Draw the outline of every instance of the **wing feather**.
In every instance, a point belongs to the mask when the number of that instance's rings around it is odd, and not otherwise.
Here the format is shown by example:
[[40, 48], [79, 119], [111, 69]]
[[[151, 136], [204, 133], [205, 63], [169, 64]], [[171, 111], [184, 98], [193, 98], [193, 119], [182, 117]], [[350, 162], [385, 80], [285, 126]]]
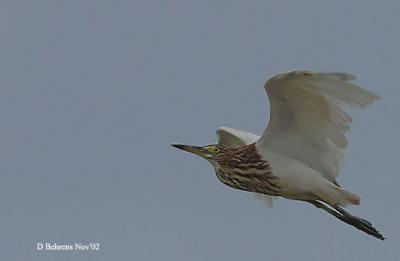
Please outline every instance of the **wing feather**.
[[346, 107], [364, 108], [380, 97], [379, 96], [358, 86], [350, 81], [356, 78], [352, 75], [341, 73], [315, 73], [304, 71], [295, 71], [287, 73], [279, 74], [273, 77], [264, 85], [270, 102], [270, 121], [264, 133], [258, 142], [259, 145], [287, 156], [301, 160], [317, 171], [329, 180], [334, 182], [340, 171], [344, 150], [347, 146], [346, 133], [352, 120], [345, 110]]

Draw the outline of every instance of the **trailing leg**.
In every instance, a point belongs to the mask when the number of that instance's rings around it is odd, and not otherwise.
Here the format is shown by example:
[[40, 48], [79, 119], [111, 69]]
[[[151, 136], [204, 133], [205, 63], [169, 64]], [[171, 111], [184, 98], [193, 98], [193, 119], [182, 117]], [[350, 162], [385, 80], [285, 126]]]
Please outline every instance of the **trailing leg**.
[[355, 227], [359, 228], [360, 227], [365, 229], [360, 229], [367, 233], [376, 237], [382, 240], [384, 240], [385, 239], [373, 225], [369, 221], [359, 217], [351, 214], [345, 210], [341, 207], [340, 206], [336, 206], [335, 209], [341, 213], [344, 216], [351, 220]]
[[379, 239], [383, 240], [385, 239], [382, 234], [379, 233], [376, 228], [372, 226], [370, 222], [366, 220], [353, 215], [352, 215], [339, 206], [334, 207], [337, 210], [334, 210], [320, 202], [316, 200], [309, 200], [311, 201], [306, 201], [312, 204], [318, 208], [320, 208], [344, 222], [355, 227], [356, 228]]

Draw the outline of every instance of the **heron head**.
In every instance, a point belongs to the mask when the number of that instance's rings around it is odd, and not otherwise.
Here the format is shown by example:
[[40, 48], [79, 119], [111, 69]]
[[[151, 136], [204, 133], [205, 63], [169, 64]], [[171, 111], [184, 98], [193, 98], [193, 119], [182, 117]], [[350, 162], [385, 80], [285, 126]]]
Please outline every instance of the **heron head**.
[[174, 147], [194, 154], [206, 159], [207, 160], [213, 164], [213, 163], [217, 162], [218, 158], [218, 155], [220, 155], [226, 152], [227, 148], [223, 146], [216, 144], [209, 145], [203, 146], [183, 145], [177, 144], [172, 144], [170, 145]]

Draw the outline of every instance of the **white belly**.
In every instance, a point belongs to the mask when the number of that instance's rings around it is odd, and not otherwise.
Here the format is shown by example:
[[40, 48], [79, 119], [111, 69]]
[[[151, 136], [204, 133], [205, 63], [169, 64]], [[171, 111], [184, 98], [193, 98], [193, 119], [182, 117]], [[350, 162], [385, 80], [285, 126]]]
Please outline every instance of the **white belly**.
[[302, 162], [295, 159], [289, 158], [279, 154], [271, 152], [264, 152], [262, 157], [269, 162], [272, 169], [272, 173], [280, 178], [280, 182], [279, 182], [283, 196], [287, 198], [303, 200], [314, 200], [319, 198], [320, 192], [324, 190], [325, 186], [329, 185], [329, 181], [325, 179], [322, 175], [302, 163]]

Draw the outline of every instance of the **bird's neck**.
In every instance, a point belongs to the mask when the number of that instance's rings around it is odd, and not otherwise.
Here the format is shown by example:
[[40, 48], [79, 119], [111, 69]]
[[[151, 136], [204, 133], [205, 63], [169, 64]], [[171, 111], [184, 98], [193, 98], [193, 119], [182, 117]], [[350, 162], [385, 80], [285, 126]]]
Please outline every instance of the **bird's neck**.
[[262, 159], [260, 154], [258, 152], [255, 143], [250, 144], [236, 148], [231, 148], [221, 156], [217, 160], [222, 167], [234, 168], [238, 167], [239, 168], [248, 168], [249, 165], [256, 166], [260, 166], [264, 164], [265, 166], [266, 161]]
[[220, 161], [218, 166], [215, 169], [218, 179], [225, 184], [231, 187], [238, 189], [272, 195], [279, 195], [280, 190], [277, 177], [273, 176], [271, 167], [268, 161], [262, 159], [256, 149], [255, 144], [250, 144], [250, 145], [235, 149], [230, 150], [230, 154], [224, 155], [224, 159]]

